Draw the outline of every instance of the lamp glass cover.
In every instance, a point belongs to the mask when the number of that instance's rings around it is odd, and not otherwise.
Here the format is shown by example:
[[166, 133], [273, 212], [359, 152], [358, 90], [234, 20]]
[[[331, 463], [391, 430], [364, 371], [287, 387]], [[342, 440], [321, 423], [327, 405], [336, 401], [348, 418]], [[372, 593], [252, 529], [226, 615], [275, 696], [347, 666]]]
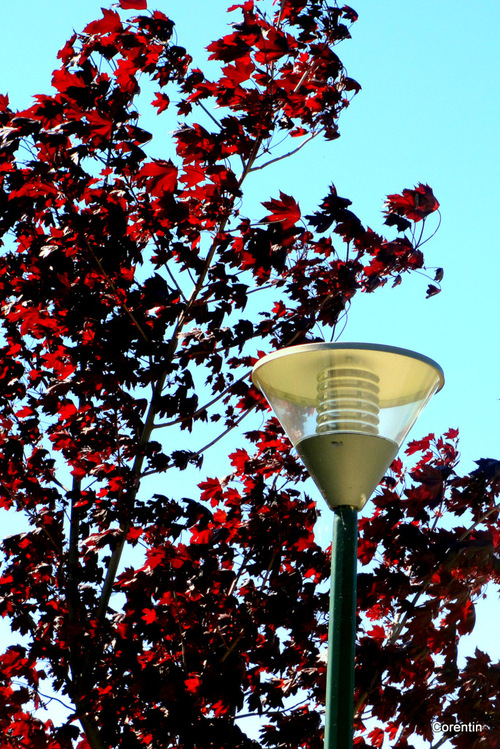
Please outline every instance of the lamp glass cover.
[[[399, 447], [427, 402], [444, 384], [443, 371], [433, 360], [411, 351], [394, 347], [359, 343], [314, 343], [287, 348], [264, 357], [255, 365], [252, 375], [253, 382], [261, 390], [325, 496], [335, 491], [336, 500], [330, 496], [329, 504], [350, 504], [363, 505], [394, 458]], [[334, 490], [330, 484], [337, 482], [340, 474], [346, 475], [351, 491], [344, 486]], [[356, 489], [353, 475], [360, 472], [367, 474]], [[349, 501], [342, 501], [338, 492], [351, 495]], [[352, 499], [352, 493], [364, 495], [357, 500]]]
[[287, 348], [264, 357], [255, 365], [252, 376], [254, 384], [263, 392], [294, 445], [302, 439], [315, 433], [352, 432], [378, 435], [394, 441], [399, 447], [421, 411], [432, 395], [444, 385], [444, 376], [438, 364], [424, 356], [405, 349], [371, 344], [347, 343], [313, 343]]

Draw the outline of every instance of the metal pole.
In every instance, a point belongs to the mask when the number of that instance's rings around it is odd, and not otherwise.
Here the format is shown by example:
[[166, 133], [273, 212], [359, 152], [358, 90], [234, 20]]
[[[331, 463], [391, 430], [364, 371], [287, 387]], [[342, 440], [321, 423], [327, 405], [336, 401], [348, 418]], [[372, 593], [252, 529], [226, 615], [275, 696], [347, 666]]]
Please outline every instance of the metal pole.
[[357, 510], [349, 506], [339, 506], [334, 509], [333, 533], [331, 566], [332, 564], [330, 600], [326, 702], [325, 749], [353, 749], [353, 723], [354, 665], [356, 622], [356, 578], [357, 556]]

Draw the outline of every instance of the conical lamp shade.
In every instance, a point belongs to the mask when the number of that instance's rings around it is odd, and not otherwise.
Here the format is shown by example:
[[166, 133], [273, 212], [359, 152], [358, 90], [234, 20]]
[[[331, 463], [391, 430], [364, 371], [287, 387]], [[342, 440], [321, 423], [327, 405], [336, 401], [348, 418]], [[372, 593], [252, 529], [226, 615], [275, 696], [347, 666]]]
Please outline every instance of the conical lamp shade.
[[402, 442], [430, 397], [444, 385], [442, 368], [429, 358], [405, 349], [370, 344], [350, 343], [335, 344], [315, 343], [284, 349], [264, 357], [255, 365], [252, 375], [253, 383], [263, 392], [330, 507], [346, 504], [361, 509], [373, 492], [395, 457]]

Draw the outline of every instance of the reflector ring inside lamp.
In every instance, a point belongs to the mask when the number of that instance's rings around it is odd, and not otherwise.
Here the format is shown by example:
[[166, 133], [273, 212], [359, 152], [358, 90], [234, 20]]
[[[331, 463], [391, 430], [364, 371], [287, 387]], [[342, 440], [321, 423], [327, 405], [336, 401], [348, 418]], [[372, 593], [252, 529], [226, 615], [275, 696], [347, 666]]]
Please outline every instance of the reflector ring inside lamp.
[[352, 368], [326, 368], [318, 377], [317, 428], [317, 434], [342, 431], [347, 432], [355, 432], [378, 435], [379, 411], [378, 386], [379, 378], [370, 371]]

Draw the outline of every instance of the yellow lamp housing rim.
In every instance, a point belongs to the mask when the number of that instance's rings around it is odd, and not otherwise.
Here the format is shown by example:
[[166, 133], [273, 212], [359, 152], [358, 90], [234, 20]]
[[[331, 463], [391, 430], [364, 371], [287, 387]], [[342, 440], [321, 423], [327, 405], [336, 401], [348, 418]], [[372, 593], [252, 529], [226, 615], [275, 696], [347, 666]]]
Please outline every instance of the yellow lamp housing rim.
[[444, 386], [444, 374], [441, 366], [429, 357], [407, 349], [386, 345], [362, 343], [324, 343], [320, 342], [289, 347], [266, 355], [255, 364], [252, 374], [253, 383], [266, 395], [274, 395], [287, 400], [305, 405], [314, 405], [317, 399], [317, 377], [326, 367], [363, 367], [380, 376], [380, 407], [391, 407], [426, 398], [428, 391], [425, 383], [431, 376], [436, 386], [433, 392], [437, 392]]

